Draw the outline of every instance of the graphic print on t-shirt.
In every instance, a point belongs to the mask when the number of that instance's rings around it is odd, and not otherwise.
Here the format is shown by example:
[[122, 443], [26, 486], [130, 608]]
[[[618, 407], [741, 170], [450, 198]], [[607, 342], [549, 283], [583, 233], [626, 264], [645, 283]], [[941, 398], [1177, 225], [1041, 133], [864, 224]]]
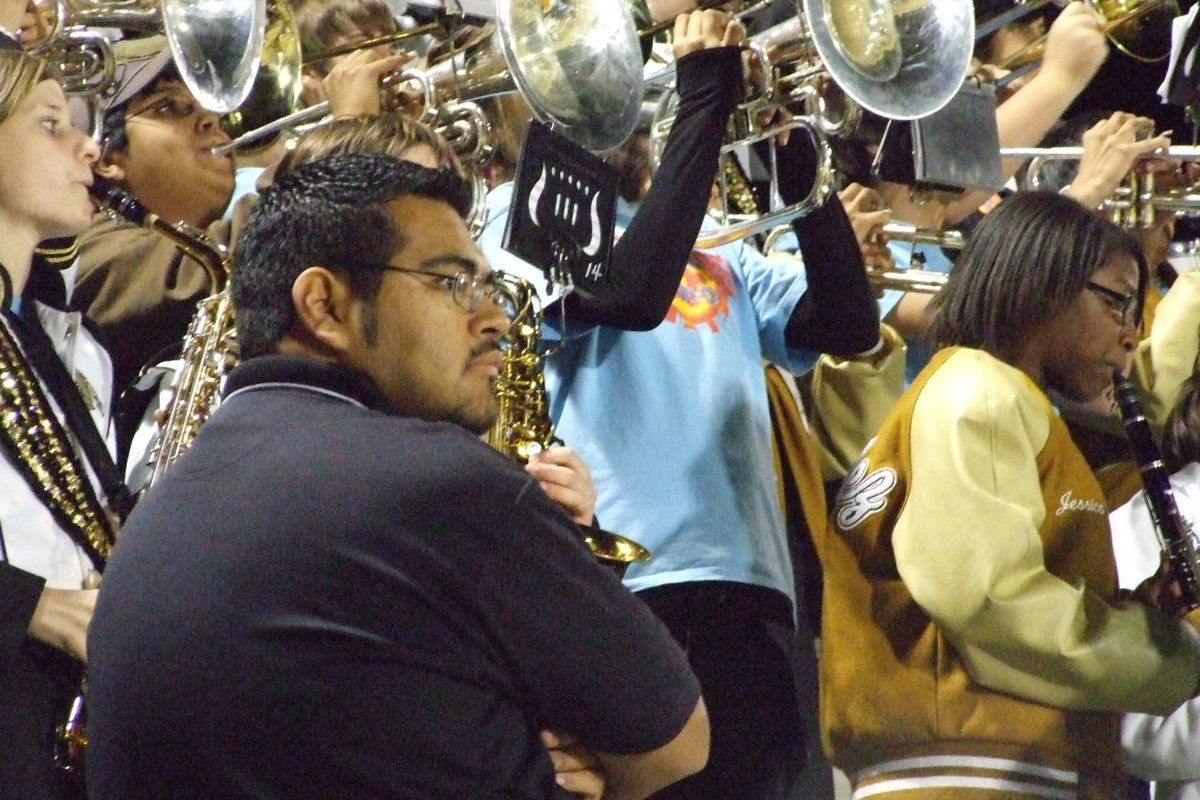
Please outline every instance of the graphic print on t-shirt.
[[734, 296], [734, 286], [733, 277], [727, 260], [715, 254], [693, 251], [672, 304], [665, 317], [665, 321], [673, 323], [681, 319], [686, 329], [695, 329], [704, 322], [714, 334], [719, 331], [717, 317], [727, 317], [729, 313], [728, 299]]

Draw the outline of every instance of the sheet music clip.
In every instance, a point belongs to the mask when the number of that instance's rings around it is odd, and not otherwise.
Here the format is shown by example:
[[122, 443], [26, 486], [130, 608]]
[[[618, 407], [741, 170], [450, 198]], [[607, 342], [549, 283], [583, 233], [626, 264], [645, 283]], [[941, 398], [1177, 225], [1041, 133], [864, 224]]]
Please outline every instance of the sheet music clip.
[[558, 287], [562, 297], [571, 291], [593, 294], [601, 290], [605, 284], [611, 253], [615, 223], [618, 177], [616, 170], [597, 156], [551, 130], [549, 126], [535, 120], [527, 126], [514, 185], [513, 198], [502, 242], [503, 249], [541, 268], [552, 285]]
[[909, 121], [889, 120], [871, 170], [883, 180], [949, 194], [960, 194], [968, 188], [998, 192], [1005, 183], [999, 155], [999, 140], [995, 109], [994, 86], [967, 79], [946, 106], [925, 117]]
[[1186, 14], [1177, 17], [1172, 21], [1171, 38], [1171, 48], [1165, 77], [1157, 92], [1163, 102], [1190, 108], [1200, 104], [1200, 66], [1197, 62], [1197, 51], [1200, 44], [1200, 25], [1197, 21], [1197, 6], [1193, 6]]

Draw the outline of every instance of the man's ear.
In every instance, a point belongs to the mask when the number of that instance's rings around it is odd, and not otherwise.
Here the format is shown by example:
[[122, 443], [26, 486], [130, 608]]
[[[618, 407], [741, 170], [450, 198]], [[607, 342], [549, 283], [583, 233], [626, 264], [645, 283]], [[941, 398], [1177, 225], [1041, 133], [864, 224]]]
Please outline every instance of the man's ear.
[[321, 266], [313, 266], [303, 271], [295, 280], [292, 287], [292, 299], [296, 315], [297, 334], [337, 354], [345, 353], [353, 347], [357, 336], [356, 298], [347, 279]]

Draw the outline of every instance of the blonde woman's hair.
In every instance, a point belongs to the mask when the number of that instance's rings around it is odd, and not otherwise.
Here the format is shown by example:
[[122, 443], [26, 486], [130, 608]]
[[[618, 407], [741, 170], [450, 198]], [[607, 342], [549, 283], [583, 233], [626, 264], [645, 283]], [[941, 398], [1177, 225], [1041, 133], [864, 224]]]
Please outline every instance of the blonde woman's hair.
[[446, 140], [429, 127], [399, 114], [386, 113], [337, 118], [308, 132], [282, 160], [276, 171], [276, 180], [301, 164], [312, 160], [353, 153], [375, 153], [402, 159], [405, 152], [416, 146], [425, 145], [434, 150], [439, 166], [451, 166], [458, 174], [463, 175], [462, 166]]
[[0, 124], [10, 118], [17, 107], [40, 81], [57, 76], [43, 60], [14, 50], [0, 51]]

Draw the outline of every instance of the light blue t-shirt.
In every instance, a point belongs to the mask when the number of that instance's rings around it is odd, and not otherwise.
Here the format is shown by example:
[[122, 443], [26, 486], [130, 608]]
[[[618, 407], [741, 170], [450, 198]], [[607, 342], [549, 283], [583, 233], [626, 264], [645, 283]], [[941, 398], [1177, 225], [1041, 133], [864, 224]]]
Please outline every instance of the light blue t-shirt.
[[235, 185], [233, 193], [223, 215], [223, 219], [231, 219], [234, 207], [241, 197], [248, 194], [257, 194], [257, 181], [265, 170], [263, 167], [251, 166], [253, 167], [238, 167], [235, 172]]
[[[777, 492], [763, 359], [771, 360], [794, 372], [805, 372], [817, 360], [815, 352], [788, 350], [782, 338], [787, 321], [807, 286], [802, 266], [790, 256], [767, 259], [753, 249], [738, 243], [693, 254], [671, 309], [660, 326], [646, 333], [568, 323], [568, 337], [560, 350], [546, 359], [545, 372], [553, 422], [560, 437], [580, 454], [590, 469], [598, 492], [597, 515], [602, 527], [638, 541], [653, 553], [650, 562], [630, 565], [624, 582], [634, 591], [675, 583], [714, 580], [743, 582], [773, 588], [794, 599], [793, 577]], [[546, 283], [541, 271], [500, 249], [500, 242], [511, 197], [511, 184], [489, 194], [489, 222], [478, 242], [492, 267], [520, 275], [541, 289]], [[629, 224], [634, 208], [624, 203], [618, 207], [618, 231]], [[547, 313], [542, 325], [552, 338], [559, 336], [557, 314]]]

